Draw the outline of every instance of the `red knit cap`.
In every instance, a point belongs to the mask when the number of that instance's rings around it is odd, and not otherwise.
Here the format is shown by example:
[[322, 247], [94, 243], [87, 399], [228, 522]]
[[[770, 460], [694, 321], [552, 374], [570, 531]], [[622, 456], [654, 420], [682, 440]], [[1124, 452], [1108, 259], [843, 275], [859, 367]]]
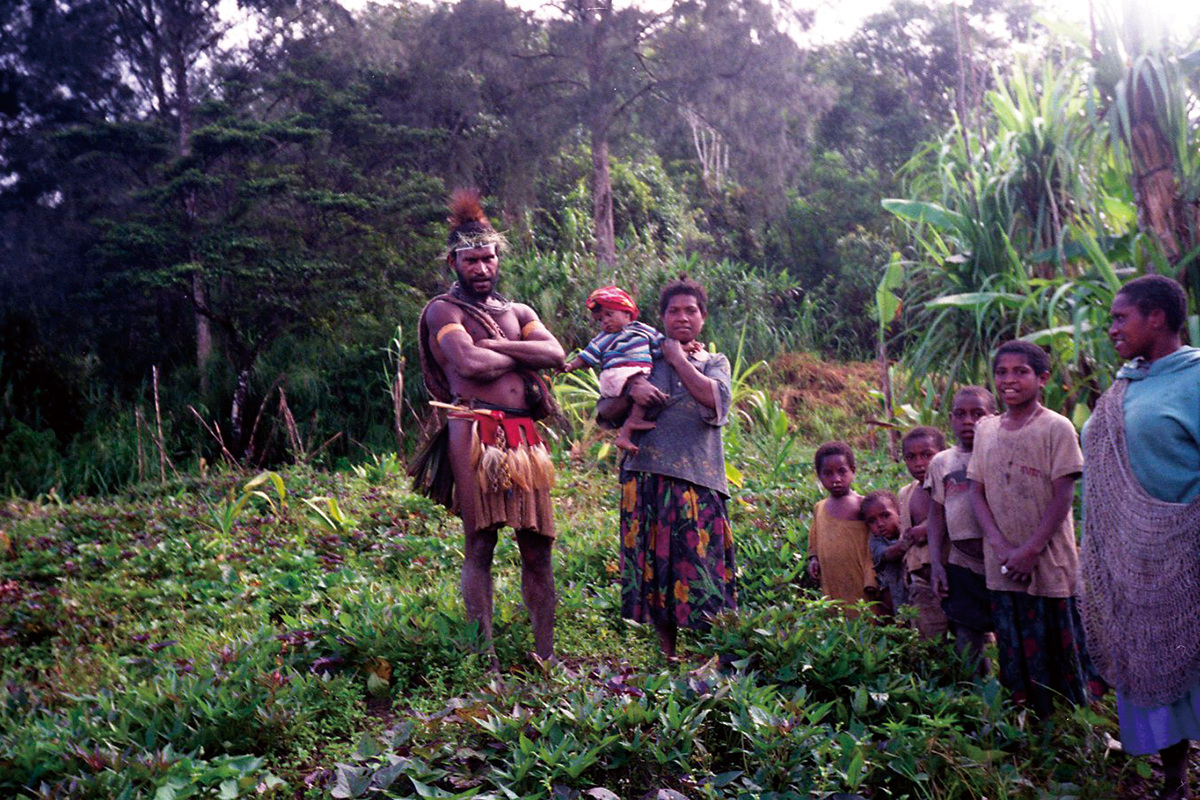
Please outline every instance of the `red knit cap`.
[[611, 285], [594, 290], [589, 296], [586, 302], [586, 307], [590, 310], [599, 307], [629, 312], [635, 320], [638, 316], [639, 312], [635, 302], [629, 294], [615, 285]]

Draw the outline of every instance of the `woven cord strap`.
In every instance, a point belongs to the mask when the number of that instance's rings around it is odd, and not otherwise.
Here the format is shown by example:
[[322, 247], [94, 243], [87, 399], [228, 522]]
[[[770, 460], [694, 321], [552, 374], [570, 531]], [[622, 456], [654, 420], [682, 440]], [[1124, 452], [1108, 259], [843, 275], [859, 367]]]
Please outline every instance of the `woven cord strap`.
[[1123, 398], [1128, 380], [1118, 380], [1099, 400], [1089, 422], [1085, 445], [1085, 517], [1081, 565], [1083, 581], [1081, 607], [1089, 652], [1103, 677], [1138, 705], [1165, 706], [1180, 698], [1200, 677], [1200, 498], [1188, 504], [1165, 503], [1147, 493], [1131, 470], [1125, 436]]

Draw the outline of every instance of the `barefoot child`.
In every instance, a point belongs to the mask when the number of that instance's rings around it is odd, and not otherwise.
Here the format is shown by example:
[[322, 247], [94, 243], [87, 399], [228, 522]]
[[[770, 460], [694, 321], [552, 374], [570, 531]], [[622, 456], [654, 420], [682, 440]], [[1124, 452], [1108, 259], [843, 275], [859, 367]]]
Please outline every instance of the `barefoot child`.
[[[810, 557], [808, 568], [810, 576], [820, 581], [822, 592], [829, 597], [851, 605], [876, 594], [877, 583], [869, 552], [867, 527], [861, 518], [861, 496], [851, 489], [855, 474], [855, 459], [852, 449], [843, 442], [835, 441], [821, 445], [813, 458], [819, 480], [830, 496], [816, 504], [808, 541]], [[856, 615], [857, 611], [847, 609], [847, 615]]]
[[945, 440], [940, 430], [927, 426], [920, 426], [909, 431], [902, 440], [902, 452], [905, 464], [913, 480], [899, 491], [901, 537], [910, 545], [903, 560], [907, 577], [909, 602], [917, 611], [916, 626], [923, 639], [943, 636], [949, 627], [939, 600], [931, 584], [931, 572], [926, 524], [931, 502], [929, 494], [923, 487], [928, 465], [935, 455], [945, 449]]
[[[620, 397], [629, 381], [645, 381], [653, 366], [652, 351], [661, 347], [662, 335], [650, 326], [637, 321], [638, 309], [631, 296], [617, 286], [608, 286], [592, 291], [585, 304], [602, 330], [584, 349], [564, 366], [563, 371], [567, 372], [589, 367], [601, 368], [599, 379], [601, 398]], [[646, 420], [644, 407], [633, 402], [626, 420], [622, 425], [614, 442], [620, 449], [633, 453], [638, 449], [632, 442], [631, 435], [633, 431], [654, 429], [655, 423]]]
[[888, 618], [894, 617], [898, 609], [908, 601], [903, 562], [911, 543], [900, 536], [899, 502], [893, 492], [882, 490], [872, 492], [864, 497], [861, 504], [861, 513], [870, 533], [869, 547], [879, 587], [879, 615]]
[[1041, 717], [1050, 715], [1056, 695], [1079, 704], [1085, 697], [1086, 682], [1077, 635], [1081, 627], [1074, 596], [1078, 567], [1072, 512], [1074, 485], [1084, 465], [1076, 431], [1069, 420], [1041, 405], [1041, 392], [1049, 377], [1049, 357], [1040, 347], [1025, 341], [1008, 341], [997, 350], [992, 365], [995, 386], [1006, 409], [1003, 415], [983, 418], [975, 426], [973, 450], [967, 471], [969, 502], [984, 534], [984, 566], [999, 654], [1000, 679], [1018, 702], [1030, 706]]
[[937, 454], [927, 467], [926, 486], [933, 500], [928, 522], [928, 534], [933, 588], [942, 599], [942, 607], [948, 619], [957, 652], [976, 664], [981, 677], [990, 674], [991, 665], [983, 655], [985, 635], [991, 630], [990, 600], [985, 577], [983, 532], [971, 511], [967, 488], [967, 467], [973, 451], [976, 423], [995, 414], [995, 398], [982, 386], [967, 386], [958, 390], [953, 397], [950, 416], [950, 426], [957, 443], [955, 447]]

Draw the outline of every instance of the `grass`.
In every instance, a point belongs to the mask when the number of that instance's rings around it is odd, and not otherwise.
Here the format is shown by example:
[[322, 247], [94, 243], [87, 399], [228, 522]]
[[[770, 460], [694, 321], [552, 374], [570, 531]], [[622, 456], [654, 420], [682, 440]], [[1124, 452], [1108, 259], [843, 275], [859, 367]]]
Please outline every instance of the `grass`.
[[[503, 673], [488, 675], [473, 627], [465, 623], [457, 586], [460, 549], [457, 521], [402, 488], [388, 471], [329, 474], [299, 468], [282, 473], [283, 494], [269, 481], [258, 483], [233, 519], [219, 513], [240, 501], [247, 476], [225, 475], [139, 489], [118, 499], [6, 503], [0, 515], [0, 659], [0, 794], [22, 797], [638, 797], [659, 788], [687, 798], [934, 797], [1113, 797], [1113, 778], [1143, 765], [1107, 751], [1101, 733], [1115, 731], [1108, 707], [1065, 709], [1044, 727], [1013, 708], [995, 682], [974, 684], [947, 646], [917, 642], [911, 630], [844, 620], [804, 585], [806, 517], [819, 494], [800, 461], [769, 486], [750, 476], [732, 508], [738, 544], [741, 613], [723, 618], [709, 634], [684, 636], [682, 664], [665, 664], [649, 630], [619, 619], [614, 477], [603, 469], [565, 468], [556, 492], [559, 664], [541, 665], [527, 655], [533, 645], [519, 593], [519, 556], [510, 538], [502, 538], [496, 557], [496, 642]], [[861, 489], [901, 483], [898, 466], [868, 453], [859, 468]], [[317, 514], [305, 498], [336, 498], [340, 521]], [[734, 662], [733, 669], [719, 670], [716, 653]]]

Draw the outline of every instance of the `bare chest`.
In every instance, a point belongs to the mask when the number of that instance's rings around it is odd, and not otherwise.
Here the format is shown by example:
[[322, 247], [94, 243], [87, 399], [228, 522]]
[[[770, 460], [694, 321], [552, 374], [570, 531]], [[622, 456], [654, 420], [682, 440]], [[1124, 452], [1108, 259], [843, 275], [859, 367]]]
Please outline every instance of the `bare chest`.
[[[509, 309], [501, 313], [491, 314], [484, 312], [484, 316], [491, 319], [508, 340], [520, 340], [520, 323], [514, 310]], [[464, 311], [462, 323], [473, 340], [478, 341], [483, 339], [498, 338], [493, 329], [470, 313]]]

